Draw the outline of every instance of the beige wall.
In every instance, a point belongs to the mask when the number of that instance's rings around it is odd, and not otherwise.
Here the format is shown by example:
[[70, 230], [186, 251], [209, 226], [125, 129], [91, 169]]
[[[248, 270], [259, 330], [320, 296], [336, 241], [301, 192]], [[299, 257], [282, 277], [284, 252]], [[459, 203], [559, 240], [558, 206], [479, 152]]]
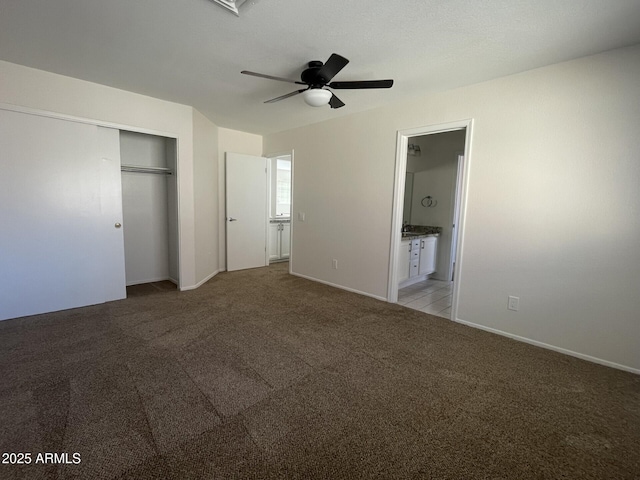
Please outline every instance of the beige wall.
[[219, 180], [218, 185], [219, 211], [218, 229], [219, 241], [219, 270], [226, 270], [226, 244], [225, 197], [226, 193], [225, 186], [225, 153], [228, 152], [259, 156], [263, 154], [263, 136], [220, 127], [218, 131]]
[[[637, 284], [640, 277], [640, 189], [640, 161], [639, 111], [640, 45], [551, 66], [346, 117], [267, 136], [264, 140], [265, 151], [295, 151], [293, 251], [295, 273], [382, 298], [386, 298], [393, 198], [396, 131], [472, 118], [473, 126], [468, 176], [468, 197], [459, 283], [460, 300], [456, 319], [598, 361], [640, 371], [640, 297]], [[508, 294], [521, 297], [518, 313], [506, 309]], [[297, 221], [297, 212], [306, 212], [306, 222]], [[333, 257], [339, 260], [339, 270], [330, 267]]]
[[218, 138], [218, 127], [194, 108], [193, 113], [194, 187], [195, 249], [197, 258], [196, 269], [196, 285], [209, 279], [219, 271], [218, 253], [219, 249], [218, 240], [218, 194], [217, 190], [219, 169]]

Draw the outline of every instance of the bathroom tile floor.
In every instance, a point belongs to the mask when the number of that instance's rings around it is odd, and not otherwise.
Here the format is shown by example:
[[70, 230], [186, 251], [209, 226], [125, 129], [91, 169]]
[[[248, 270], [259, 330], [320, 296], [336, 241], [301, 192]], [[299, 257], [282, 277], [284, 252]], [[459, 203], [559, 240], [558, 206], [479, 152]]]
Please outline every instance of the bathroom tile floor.
[[426, 281], [416, 283], [398, 290], [398, 304], [417, 310], [434, 315], [450, 319], [451, 310], [453, 282], [442, 281], [440, 280], [427, 279]]

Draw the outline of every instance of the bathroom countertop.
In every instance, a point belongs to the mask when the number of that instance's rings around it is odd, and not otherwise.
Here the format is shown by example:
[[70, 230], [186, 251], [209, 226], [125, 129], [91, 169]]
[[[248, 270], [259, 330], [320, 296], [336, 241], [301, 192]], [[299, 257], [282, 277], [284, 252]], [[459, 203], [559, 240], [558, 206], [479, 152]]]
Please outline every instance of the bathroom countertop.
[[429, 237], [439, 237], [440, 233], [418, 233], [414, 232], [404, 233], [403, 231], [402, 236], [402, 240], [409, 240], [422, 238]]
[[409, 231], [405, 232], [402, 232], [402, 239], [405, 240], [405, 239], [420, 238], [430, 236], [439, 236], [442, 232], [442, 227], [433, 226], [413, 225], [408, 225]]

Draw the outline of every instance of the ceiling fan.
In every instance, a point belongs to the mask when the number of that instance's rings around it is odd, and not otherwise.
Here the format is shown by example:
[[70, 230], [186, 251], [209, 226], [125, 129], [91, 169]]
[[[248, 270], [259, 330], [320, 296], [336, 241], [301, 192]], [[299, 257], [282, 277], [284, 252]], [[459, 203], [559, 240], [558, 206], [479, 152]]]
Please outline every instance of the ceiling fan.
[[337, 54], [333, 53], [324, 65], [321, 61], [314, 61], [308, 62], [308, 67], [301, 73], [301, 82], [284, 78], [243, 70], [242, 74], [302, 85], [306, 85], [306, 87], [266, 101], [263, 103], [273, 103], [299, 94], [303, 95], [304, 100], [308, 105], [317, 107], [329, 104], [332, 109], [342, 108], [345, 104], [327, 88], [336, 89], [356, 89], [389, 88], [393, 86], [393, 80], [335, 81], [331, 81], [337, 73], [341, 71], [350, 61]]

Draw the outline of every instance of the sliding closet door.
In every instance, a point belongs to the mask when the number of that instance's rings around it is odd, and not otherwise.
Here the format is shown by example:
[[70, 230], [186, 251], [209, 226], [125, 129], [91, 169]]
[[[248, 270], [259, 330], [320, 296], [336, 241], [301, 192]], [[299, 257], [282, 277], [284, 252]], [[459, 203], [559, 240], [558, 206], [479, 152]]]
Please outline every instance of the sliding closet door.
[[0, 320], [100, 303], [125, 297], [124, 254], [122, 229], [117, 227], [122, 221], [118, 131], [85, 124], [0, 109], [0, 152], [1, 158], [0, 191], [0, 216], [2, 223], [0, 230]]
[[99, 223], [98, 228], [101, 244], [101, 250], [98, 254], [100, 258], [96, 259], [100, 266], [102, 273], [102, 282], [103, 298], [101, 302], [111, 301], [126, 298], [125, 267], [125, 257], [124, 246], [122, 194], [120, 149], [119, 140], [119, 130], [101, 127], [97, 127], [97, 132], [100, 172], [100, 211], [96, 213], [95, 221]]

